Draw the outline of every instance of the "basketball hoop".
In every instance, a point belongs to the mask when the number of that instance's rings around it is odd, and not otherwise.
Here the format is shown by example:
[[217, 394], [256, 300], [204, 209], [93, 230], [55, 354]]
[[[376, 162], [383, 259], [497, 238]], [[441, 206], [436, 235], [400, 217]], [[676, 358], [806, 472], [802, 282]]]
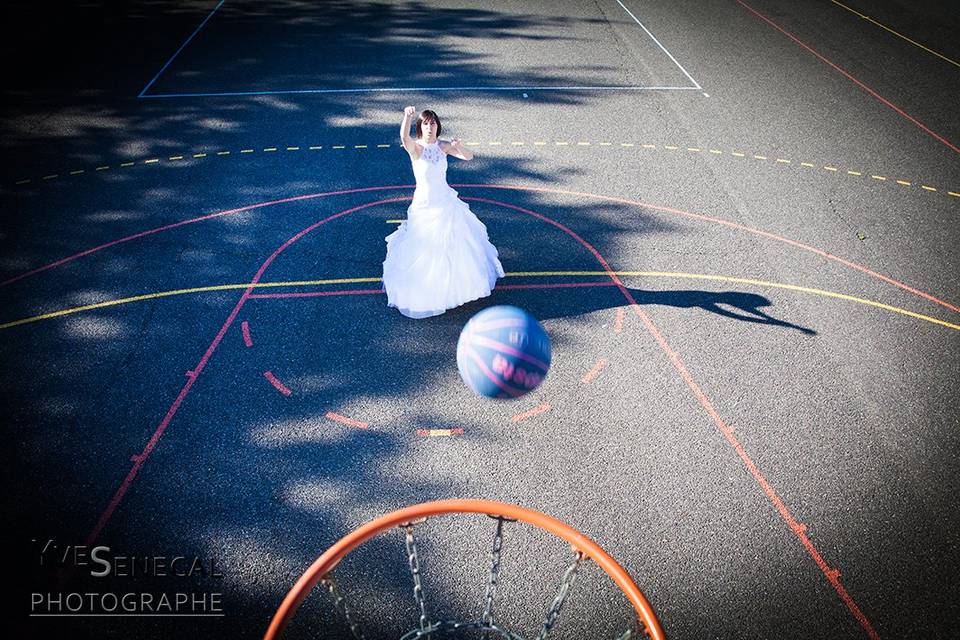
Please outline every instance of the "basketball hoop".
[[[563, 574], [556, 594], [537, 636], [538, 640], [546, 638], [556, 621], [582, 562], [588, 560], [595, 562], [626, 596], [635, 611], [640, 630], [653, 640], [662, 640], [664, 636], [660, 625], [647, 600], [625, 570], [608, 554], [594, 542], [565, 523], [539, 512], [517, 506], [484, 500], [444, 500], [415, 505], [392, 512], [362, 526], [340, 540], [320, 556], [298, 580], [278, 608], [265, 635], [265, 640], [277, 640], [282, 636], [286, 627], [310, 592], [321, 583], [327, 588], [350, 628], [355, 638], [363, 638], [352, 612], [331, 573], [341, 560], [364, 542], [385, 531], [398, 527], [404, 530], [409, 567], [412, 575], [419, 619], [416, 627], [402, 636], [401, 640], [439, 636], [459, 631], [474, 630], [483, 633], [484, 637], [497, 636], [511, 640], [525, 640], [520, 636], [506, 630], [493, 621], [493, 603], [498, 585], [503, 526], [506, 522], [520, 521], [542, 529], [568, 542], [575, 553], [575, 558]], [[485, 514], [496, 520], [496, 531], [490, 556], [491, 562], [483, 613], [477, 620], [469, 622], [442, 621], [430, 622], [427, 616], [422, 590], [418, 553], [413, 534], [414, 527], [430, 517], [455, 513]], [[635, 637], [636, 633], [630, 629], [618, 637], [622, 640]]]

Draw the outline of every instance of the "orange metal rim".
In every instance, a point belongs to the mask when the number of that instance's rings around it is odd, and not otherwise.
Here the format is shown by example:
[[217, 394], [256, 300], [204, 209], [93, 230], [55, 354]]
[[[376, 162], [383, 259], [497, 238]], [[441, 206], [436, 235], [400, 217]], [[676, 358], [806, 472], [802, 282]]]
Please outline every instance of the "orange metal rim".
[[303, 601], [321, 579], [333, 570], [340, 560], [364, 542], [380, 533], [420, 519], [438, 515], [456, 513], [473, 513], [504, 517], [524, 522], [545, 530], [566, 541], [587, 558], [593, 559], [624, 593], [636, 612], [639, 621], [654, 640], [662, 640], [664, 635], [656, 616], [645, 597], [629, 575], [615, 560], [593, 541], [572, 527], [552, 517], [527, 508], [487, 500], [465, 499], [428, 502], [404, 508], [382, 516], [358, 528], [338, 541], [319, 557], [298, 580], [286, 596], [274, 616], [265, 636], [265, 640], [275, 640], [279, 638]]

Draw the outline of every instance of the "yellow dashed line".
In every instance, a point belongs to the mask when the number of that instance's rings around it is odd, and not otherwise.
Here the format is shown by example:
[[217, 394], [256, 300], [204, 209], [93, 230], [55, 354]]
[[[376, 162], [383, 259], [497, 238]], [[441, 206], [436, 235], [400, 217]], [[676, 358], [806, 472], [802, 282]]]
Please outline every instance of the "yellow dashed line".
[[700, 152], [701, 150], [701, 148], [691, 147], [687, 147], [687, 150], [691, 152]]
[[565, 146], [569, 145], [569, 142], [563, 141], [556, 141], [555, 144], [557, 146]]
[[761, 160], [765, 160], [769, 159], [765, 156], [759, 155], [757, 155], [752, 156], [756, 159]]
[[275, 147], [271, 147], [269, 148], [264, 148], [263, 151], [266, 152], [276, 152], [278, 149]]
[[721, 150], [713, 149], [709, 149], [709, 153], [718, 155], [722, 155], [723, 152]]
[[735, 152], [731, 152], [733, 156], [738, 157], [745, 157], [745, 154], [741, 152], [739, 152], [733, 151]]
[[601, 142], [600, 141], [599, 146], [612, 146], [612, 143], [610, 142]]
[[777, 163], [790, 164], [791, 162], [792, 161], [788, 159], [778, 158], [776, 160]]
[[386, 144], [379, 144], [378, 143], [377, 148], [388, 148], [392, 145]]
[[182, 156], [172, 156], [168, 158], [170, 159], [168, 160], [175, 161], [182, 160], [185, 158]]
[[643, 144], [642, 147], [648, 149], [656, 149], [656, 145], [652, 144]]
[[81, 170], [70, 171], [70, 175], [78, 175], [83, 173], [86, 171], [81, 169]]
[[926, 185], [921, 185], [921, 188], [925, 190], [930, 191], [936, 192], [937, 190], [936, 188]]
[[580, 146], [590, 146], [591, 144], [590, 142], [586, 141], [581, 141], [577, 143], [579, 147]]
[[110, 169], [110, 166], [98, 166], [97, 168], [96, 166], [96, 171], [102, 171]]
[[901, 180], [896, 180], [897, 183], [904, 186], [912, 186], [912, 183], [907, 181]]
[[951, 196], [960, 198], [960, 193], [949, 191], [948, 190], [948, 194]]
[[59, 174], [53, 174], [51, 175], [44, 176], [43, 175], [42, 180], [51, 180], [56, 178], [59, 177]]
[[847, 174], [855, 176], [862, 176], [862, 173], [858, 171], [848, 170], [847, 169]]
[[288, 151], [296, 151], [300, 150], [300, 147], [298, 146], [290, 146], [286, 147], [287, 152]]
[[149, 159], [144, 161], [144, 164], [154, 164], [159, 162], [159, 159]]
[[547, 144], [547, 142], [545, 141], [535, 141], [534, 144], [536, 146], [543, 146]]
[[881, 181], [886, 181], [887, 179], [886, 177], [878, 175], [871, 175], [871, 178]]
[[632, 143], [620, 143], [620, 146], [626, 148], [630, 148], [636, 146]]
[[836, 172], [838, 171], [838, 168], [836, 167], [831, 166], [827, 165], [825, 165], [822, 167], [826, 170]]
[[32, 181], [29, 179], [24, 179], [26, 180], [21, 180], [16, 182], [15, 184], [20, 185], [28, 184]]
[[207, 156], [207, 154], [205, 153], [198, 153], [193, 155], [194, 158], [203, 158]]
[[490, 141], [489, 140], [488, 145], [493, 146], [498, 146], [502, 144], [502, 142], [500, 141]]
[[511, 144], [515, 146], [523, 146], [525, 142], [521, 141], [513, 141]]
[[365, 145], [354, 145], [354, 148], [357, 149], [365, 149], [369, 146], [364, 144]]
[[665, 145], [665, 148], [669, 150], [678, 150], [679, 148], [680, 147], [669, 145]]
[[335, 145], [331, 148], [336, 149], [344, 149], [346, 148], [345, 145]]
[[469, 146], [478, 146], [482, 145], [482, 142], [477, 141], [474, 141], [470, 142], [465, 143]]
[[241, 149], [240, 152], [242, 154], [247, 154], [254, 153], [254, 150], [252, 149]]
[[806, 162], [800, 162], [801, 166], [812, 168], [816, 166], [812, 163]]
[[221, 151], [216, 153], [219, 156], [224, 156], [229, 155], [232, 153], [229, 151]]

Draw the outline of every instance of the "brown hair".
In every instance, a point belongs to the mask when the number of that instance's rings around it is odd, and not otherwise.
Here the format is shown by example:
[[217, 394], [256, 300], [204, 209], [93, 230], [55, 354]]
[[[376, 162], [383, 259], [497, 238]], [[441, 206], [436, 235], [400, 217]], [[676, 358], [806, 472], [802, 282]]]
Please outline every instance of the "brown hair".
[[416, 124], [416, 138], [422, 138], [422, 123], [427, 120], [435, 121], [437, 125], [437, 137], [439, 138], [442, 128], [442, 126], [439, 118], [435, 112], [431, 110], [424, 110], [419, 114]]

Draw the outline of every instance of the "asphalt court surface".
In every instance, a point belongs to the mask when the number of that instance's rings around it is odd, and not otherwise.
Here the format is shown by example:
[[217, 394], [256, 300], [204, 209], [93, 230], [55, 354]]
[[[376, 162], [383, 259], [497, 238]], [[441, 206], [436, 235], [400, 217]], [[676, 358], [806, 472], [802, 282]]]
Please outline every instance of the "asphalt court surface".
[[[960, 128], [955, 106], [960, 84], [956, 10], [936, 4], [731, 1], [640, 3], [550, 3], [86, 3], [46, 14], [27, 3], [7, 7], [10, 51], [19, 51], [4, 94], [0, 243], [0, 352], [5, 403], [8, 540], [19, 559], [15, 607], [23, 637], [260, 637], [284, 594], [320, 552], [356, 526], [395, 508], [431, 499], [473, 497], [521, 504], [566, 521], [597, 541], [630, 572], [653, 605], [669, 638], [952, 637], [956, 619], [958, 435]], [[473, 162], [450, 161], [449, 180], [486, 226], [508, 273], [491, 296], [427, 320], [411, 321], [388, 309], [379, 285], [385, 238], [404, 216], [414, 180], [395, 131], [405, 104], [438, 111], [447, 137], [461, 137], [478, 155]], [[458, 378], [453, 349], [468, 317], [491, 304], [516, 304], [539, 318], [553, 340], [553, 367], [543, 387], [520, 401], [493, 404], [473, 397]], [[479, 615], [493, 526], [485, 517], [430, 520], [419, 535], [430, 615]], [[417, 623], [401, 533], [360, 549], [338, 576], [369, 638], [396, 637]], [[555, 539], [514, 524], [506, 532], [497, 619], [527, 637], [535, 634], [572, 554]], [[30, 618], [32, 593], [222, 593], [222, 616]], [[87, 566], [65, 573], [41, 564], [37, 542], [54, 539], [58, 545], [102, 544], [118, 555], [217, 558], [219, 576], [92, 577]], [[630, 619], [628, 606], [595, 566], [586, 564], [560, 616], [555, 637], [618, 637]], [[326, 593], [308, 598], [290, 635], [349, 634]], [[45, 42], [60, 64], [44, 65], [15, 42]], [[701, 89], [637, 90], [691, 85], [666, 48]], [[361, 93], [293, 93], [344, 88], [377, 89]]]

